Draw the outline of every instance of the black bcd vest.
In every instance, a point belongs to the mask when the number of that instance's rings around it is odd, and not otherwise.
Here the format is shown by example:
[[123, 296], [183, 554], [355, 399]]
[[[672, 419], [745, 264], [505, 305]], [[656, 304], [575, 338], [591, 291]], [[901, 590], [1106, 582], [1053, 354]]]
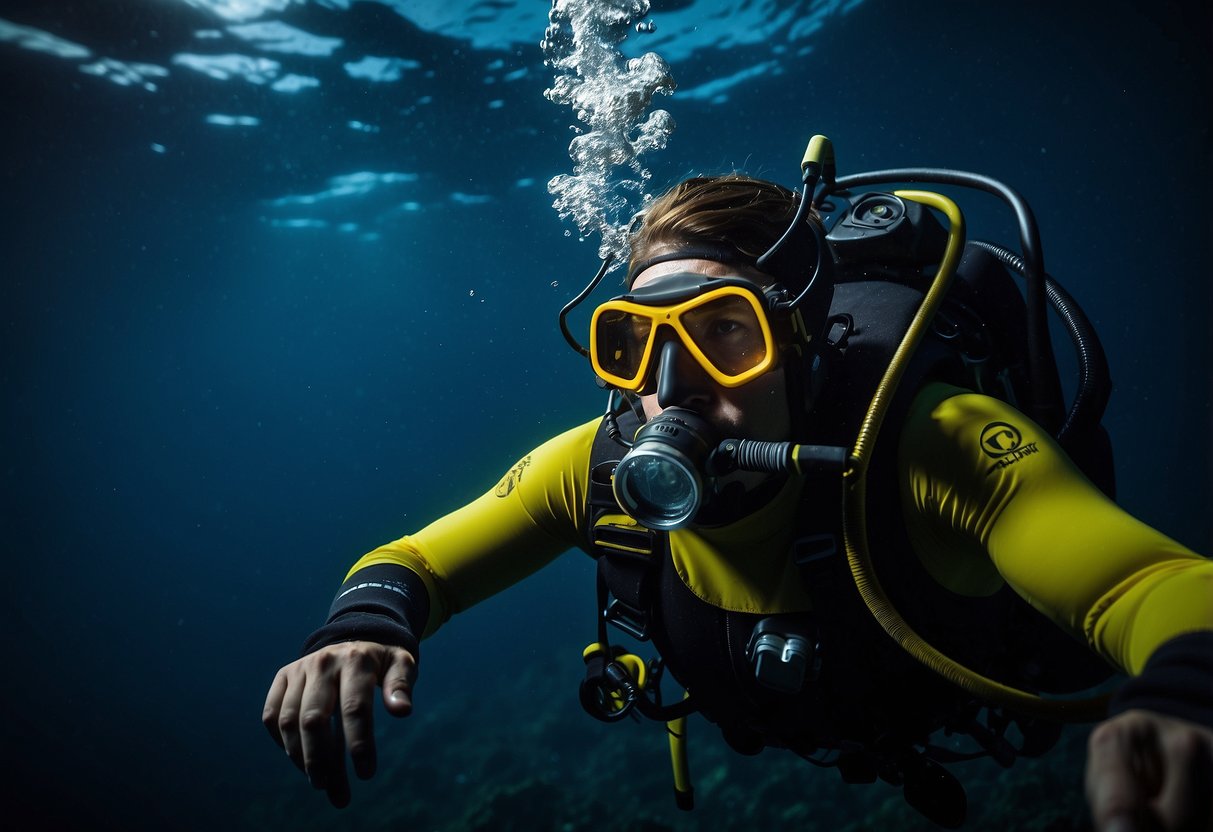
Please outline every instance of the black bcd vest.
[[[794, 549], [814, 612], [776, 616], [775, 624], [807, 635], [816, 647], [811, 674], [795, 695], [774, 691], [757, 682], [747, 648], [756, 625], [770, 616], [726, 611], [700, 600], [673, 570], [665, 533], [600, 528], [590, 551], [598, 559], [599, 579], [613, 603], [609, 615], [638, 637], [652, 640], [669, 672], [738, 752], [755, 753], [766, 745], [788, 747], [805, 756], [821, 749], [895, 754], [912, 745], [926, 746], [929, 734], [941, 727], [975, 735], [985, 730], [974, 721], [980, 703], [918, 663], [888, 637], [865, 607], [850, 575], [842, 548], [841, 481], [830, 477], [805, 482]], [[876, 444], [868, 477], [868, 534], [876, 570], [895, 607], [930, 644], [974, 670], [1026, 690], [1061, 692], [1085, 689], [1107, 677], [1110, 670], [1084, 646], [1063, 633], [1007, 587], [988, 598], [963, 597], [938, 585], [919, 563], [904, 532], [895, 466], [899, 429], [915, 393], [928, 381], [942, 380], [1012, 401], [1026, 382], [1026, 362], [1015, 346], [1024, 330], [1022, 300], [1006, 271], [982, 250], [971, 247], [965, 251], [953, 288], [911, 363]], [[838, 283], [831, 307], [830, 346], [823, 351], [826, 380], [804, 425], [805, 441], [851, 447], [878, 381], [924, 296], [922, 287], [881, 278]], [[588, 526], [594, 536], [596, 518], [621, 512], [609, 487], [612, 471], [625, 450], [600, 427], [592, 455]], [[619, 428], [630, 437], [640, 420], [627, 411], [619, 416]]]

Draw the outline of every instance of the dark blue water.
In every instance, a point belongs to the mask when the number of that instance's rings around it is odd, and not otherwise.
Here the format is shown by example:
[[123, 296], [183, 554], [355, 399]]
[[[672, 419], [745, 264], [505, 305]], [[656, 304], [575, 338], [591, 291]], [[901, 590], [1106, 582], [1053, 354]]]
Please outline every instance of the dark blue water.
[[[5, 563], [5, 727], [7, 815], [36, 817], [25, 828], [308, 828], [575, 829], [648, 824], [810, 828], [912, 828], [895, 789], [850, 787], [771, 751], [753, 761], [726, 755], [706, 724], [694, 724], [691, 753], [701, 809], [687, 817], [673, 811], [663, 733], [653, 725], [597, 726], [576, 705], [580, 648], [594, 636], [592, 571], [578, 553], [454, 621], [425, 646], [414, 717], [382, 726], [382, 772], [340, 813], [309, 789], [258, 724], [265, 687], [324, 615], [334, 590], [354, 558], [486, 490], [517, 457], [551, 434], [592, 417], [602, 404], [587, 367], [562, 344], [554, 316], [597, 267], [592, 243], [565, 236], [542, 183], [567, 170], [571, 117], [541, 97], [551, 78], [537, 47], [547, 21], [545, 4], [412, 4], [451, 11], [451, 22], [412, 21], [380, 3], [299, 5], [262, 16], [343, 41], [331, 55], [300, 56], [241, 44], [202, 2], [31, 3], [0, 1], [2, 263], [0, 293]], [[793, 184], [805, 138], [820, 131], [835, 140], [840, 174], [891, 166], [938, 165], [981, 171], [1013, 184], [1031, 201], [1043, 232], [1046, 265], [1080, 300], [1102, 334], [1116, 385], [1106, 422], [1117, 448], [1120, 501], [1132, 513], [1195, 549], [1210, 552], [1210, 18], [1205, 3], [1168, 2], [1146, 12], [1132, 3], [908, 4], [871, 0], [831, 14], [808, 36], [770, 23], [794, 3], [701, 3], [654, 3], [658, 32], [639, 45], [665, 53], [683, 90], [761, 67], [723, 93], [663, 99], [679, 125], [669, 148], [648, 159], [658, 189], [692, 173], [740, 169]], [[1042, 803], [1080, 800], [1075, 758], [1030, 773], [1005, 812], [1029, 825]], [[280, 62], [263, 82], [213, 78], [173, 59], [184, 54], [253, 54]], [[972, 235], [1014, 242], [1008, 217], [990, 197], [964, 197]], [[126, 87], [80, 69], [106, 57], [165, 68]], [[368, 81], [343, 69], [366, 55], [409, 59], [396, 81]], [[293, 94], [271, 86], [291, 73], [317, 82]], [[700, 20], [695, 34], [662, 22], [688, 10]], [[88, 48], [89, 57], [63, 53], [37, 32]], [[218, 124], [215, 115], [257, 122]]]

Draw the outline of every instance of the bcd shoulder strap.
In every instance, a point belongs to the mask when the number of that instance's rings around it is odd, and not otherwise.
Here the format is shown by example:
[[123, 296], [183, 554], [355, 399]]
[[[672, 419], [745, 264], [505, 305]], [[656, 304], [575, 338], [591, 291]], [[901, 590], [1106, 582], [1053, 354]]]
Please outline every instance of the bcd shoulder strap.
[[[591, 454], [590, 486], [586, 520], [587, 535], [591, 554], [596, 559], [598, 576], [600, 641], [605, 641], [605, 625], [611, 622], [638, 640], [646, 641], [650, 638], [651, 612], [658, 572], [668, 544], [668, 535], [645, 528], [621, 511], [613, 493], [612, 477], [624, 449], [610, 437], [604, 423], [596, 432]], [[640, 425], [640, 419], [629, 408], [618, 415], [617, 424], [623, 436], [633, 435]]]

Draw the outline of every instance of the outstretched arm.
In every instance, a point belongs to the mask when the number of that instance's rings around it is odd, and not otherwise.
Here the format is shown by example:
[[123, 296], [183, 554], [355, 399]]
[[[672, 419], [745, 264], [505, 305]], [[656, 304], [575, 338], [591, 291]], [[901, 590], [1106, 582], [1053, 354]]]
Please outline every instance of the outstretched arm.
[[450, 616], [522, 579], [579, 542], [590, 451], [597, 425], [597, 419], [549, 441], [513, 466], [494, 488], [470, 504], [438, 520], [416, 534], [399, 539], [364, 556], [350, 570], [333, 603], [325, 625], [308, 637], [303, 657], [280, 669], [268, 693], [262, 719], [271, 735], [316, 788], [324, 789], [335, 806], [345, 806], [351, 797], [344, 761], [345, 745], [359, 777], [373, 776], [376, 757], [372, 724], [375, 686], [382, 687], [384, 704], [392, 716], [409, 715], [421, 640]]
[[1088, 794], [1099, 830], [1207, 830], [1213, 813], [1213, 783], [1208, 779], [1213, 742], [1213, 563], [1126, 514], [1089, 482], [1042, 429], [1003, 402], [943, 385], [931, 385], [916, 398], [900, 444], [907, 523], [924, 566], [943, 584], [959, 592], [984, 592], [1003, 579], [1037, 609], [1087, 641], [1091, 648], [1133, 677], [1116, 698], [1112, 717], [1092, 734], [1088, 773]]

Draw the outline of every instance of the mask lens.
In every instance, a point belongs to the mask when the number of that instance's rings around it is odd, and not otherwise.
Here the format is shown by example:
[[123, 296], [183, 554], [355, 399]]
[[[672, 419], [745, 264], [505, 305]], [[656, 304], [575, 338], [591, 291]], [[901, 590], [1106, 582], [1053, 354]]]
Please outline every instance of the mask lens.
[[691, 338], [717, 370], [728, 376], [736, 376], [757, 366], [767, 358], [767, 344], [757, 311], [749, 300], [739, 295], [724, 295], [682, 314], [681, 320]]
[[606, 310], [599, 315], [596, 322], [595, 339], [593, 343], [595, 360], [602, 369], [613, 375], [630, 380], [639, 374], [640, 365], [652, 326], [651, 320], [645, 317], [616, 310]]

